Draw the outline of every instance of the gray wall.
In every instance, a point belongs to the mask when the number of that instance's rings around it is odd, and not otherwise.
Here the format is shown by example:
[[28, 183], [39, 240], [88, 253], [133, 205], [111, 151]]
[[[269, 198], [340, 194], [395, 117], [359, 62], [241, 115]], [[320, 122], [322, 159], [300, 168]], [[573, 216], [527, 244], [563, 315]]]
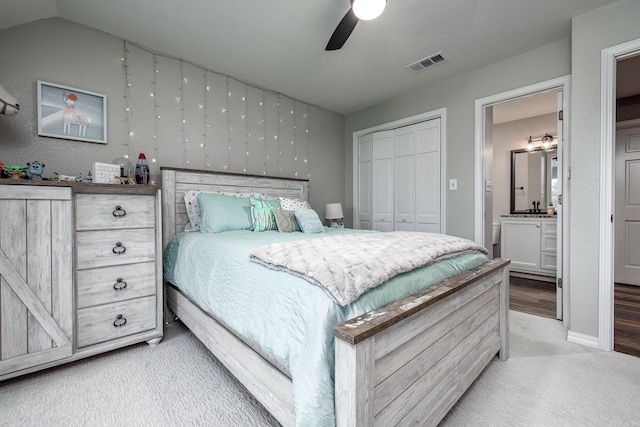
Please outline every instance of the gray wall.
[[572, 19], [572, 90], [570, 127], [571, 131], [571, 173], [570, 262], [570, 314], [571, 330], [575, 333], [598, 337], [598, 296], [599, 254], [600, 186], [601, 118], [601, 51], [607, 48], [640, 38], [640, 2], [636, 0], [621, 0]]
[[[276, 93], [254, 87], [183, 61], [147, 51], [106, 33], [59, 18], [51, 18], [0, 31], [0, 80], [5, 88], [20, 101], [21, 111], [16, 117], [0, 116], [0, 160], [7, 164], [23, 164], [37, 160], [46, 164], [44, 177], [56, 172], [69, 175], [86, 174], [94, 161], [109, 162], [126, 154], [134, 163], [139, 152], [144, 152], [149, 160], [152, 177], [158, 175], [160, 165], [310, 179], [310, 202], [322, 217], [325, 203], [344, 201], [344, 163], [343, 154], [344, 116]], [[37, 79], [106, 95], [108, 103], [108, 144], [100, 144], [37, 136]]]
[[345, 187], [347, 220], [350, 225], [353, 206], [352, 132], [444, 107], [447, 107], [447, 178], [458, 178], [458, 191], [448, 191], [447, 204], [447, 233], [474, 239], [474, 103], [477, 99], [569, 74], [572, 75], [570, 109], [569, 159], [571, 168], [570, 197], [565, 203], [570, 203], [570, 258], [569, 263], [570, 281], [567, 285], [570, 301], [569, 323], [572, 332], [594, 338], [598, 337], [598, 311], [599, 235], [594, 230], [599, 230], [600, 138], [601, 50], [640, 38], [640, 2], [636, 0], [621, 0], [573, 18], [571, 40], [564, 40], [471, 72], [451, 78], [409, 93], [400, 95], [396, 99], [351, 114], [346, 117], [345, 138]]
[[438, 82], [399, 96], [393, 100], [347, 115], [345, 133], [345, 168], [346, 221], [351, 227], [353, 208], [353, 157], [352, 136], [353, 132], [407, 117], [441, 108], [447, 108], [447, 157], [446, 161], [447, 179], [456, 178], [458, 182], [458, 191], [447, 191], [447, 211], [446, 215], [447, 233], [472, 239], [474, 238], [474, 205], [475, 151], [474, 120], [476, 99], [569, 74], [570, 70], [570, 40], [564, 40], [514, 57], [501, 62]]

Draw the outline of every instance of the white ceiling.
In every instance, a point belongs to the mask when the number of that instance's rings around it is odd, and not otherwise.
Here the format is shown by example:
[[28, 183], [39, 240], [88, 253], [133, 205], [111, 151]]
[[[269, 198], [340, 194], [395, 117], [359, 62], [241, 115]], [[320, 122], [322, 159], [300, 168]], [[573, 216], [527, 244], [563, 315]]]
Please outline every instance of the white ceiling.
[[[176, 57], [256, 86], [270, 89], [295, 99], [345, 114], [373, 105], [452, 74], [465, 72], [568, 37], [571, 33], [571, 17], [614, 1], [602, 0], [388, 0], [386, 11], [376, 20], [359, 22], [342, 50], [327, 52], [324, 48], [331, 34], [350, 6], [349, 0], [25, 0], [0, 0], [0, 29], [41, 19], [57, 16], [101, 30], [167, 55]], [[414, 74], [403, 67], [408, 64], [440, 51], [448, 58], [448, 62]]]

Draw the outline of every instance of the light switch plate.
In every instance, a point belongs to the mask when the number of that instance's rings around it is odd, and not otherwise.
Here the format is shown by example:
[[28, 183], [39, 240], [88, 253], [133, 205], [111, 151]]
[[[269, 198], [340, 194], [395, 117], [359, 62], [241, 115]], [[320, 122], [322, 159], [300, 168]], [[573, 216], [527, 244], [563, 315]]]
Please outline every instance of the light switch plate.
[[453, 191], [457, 190], [457, 179], [450, 179], [449, 182], [449, 188], [452, 192]]

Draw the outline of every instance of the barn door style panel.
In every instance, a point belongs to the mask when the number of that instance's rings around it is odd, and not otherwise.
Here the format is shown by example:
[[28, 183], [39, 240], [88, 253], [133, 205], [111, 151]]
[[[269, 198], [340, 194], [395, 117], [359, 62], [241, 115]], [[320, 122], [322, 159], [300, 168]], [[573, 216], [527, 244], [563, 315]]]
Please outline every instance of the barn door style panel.
[[21, 370], [71, 356], [72, 352], [71, 338], [72, 334], [72, 251], [71, 228], [72, 221], [71, 190], [66, 188], [13, 185], [4, 187], [0, 196], [0, 375]]

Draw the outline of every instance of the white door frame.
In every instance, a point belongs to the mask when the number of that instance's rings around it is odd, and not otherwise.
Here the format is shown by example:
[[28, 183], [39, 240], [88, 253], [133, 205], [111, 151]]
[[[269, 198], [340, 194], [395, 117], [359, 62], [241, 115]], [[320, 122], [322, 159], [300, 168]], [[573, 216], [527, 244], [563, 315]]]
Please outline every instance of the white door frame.
[[601, 56], [601, 118], [600, 211], [600, 236], [599, 257], [600, 261], [599, 278], [599, 311], [598, 344], [600, 350], [613, 351], [614, 333], [614, 224], [610, 219], [614, 212], [615, 160], [614, 149], [616, 129], [616, 65], [618, 60], [637, 55], [640, 51], [640, 39], [638, 39], [603, 50]]
[[358, 190], [357, 186], [358, 182], [357, 170], [358, 148], [358, 138], [364, 135], [375, 132], [393, 129], [418, 123], [437, 118], [441, 119], [440, 127], [441, 131], [440, 140], [441, 195], [440, 216], [440, 223], [441, 233], [446, 233], [446, 187], [445, 183], [446, 175], [446, 108], [441, 108], [379, 125], [353, 132], [352, 136], [353, 158], [353, 175], [352, 179], [353, 185], [353, 220], [354, 228], [357, 223], [358, 201]]
[[[485, 148], [485, 107], [538, 93], [556, 89], [563, 90], [563, 126], [564, 142], [561, 146], [563, 163], [563, 203], [562, 228], [563, 252], [562, 250], [563, 281], [566, 286], [569, 282], [569, 203], [569, 187], [566, 183], [570, 177], [569, 168], [569, 124], [570, 75], [564, 76], [475, 100], [475, 202], [474, 239], [476, 243], [484, 245], [485, 215], [484, 190], [485, 184], [484, 162]], [[569, 317], [569, 297], [568, 292], [563, 292], [563, 324], [568, 327]]]

